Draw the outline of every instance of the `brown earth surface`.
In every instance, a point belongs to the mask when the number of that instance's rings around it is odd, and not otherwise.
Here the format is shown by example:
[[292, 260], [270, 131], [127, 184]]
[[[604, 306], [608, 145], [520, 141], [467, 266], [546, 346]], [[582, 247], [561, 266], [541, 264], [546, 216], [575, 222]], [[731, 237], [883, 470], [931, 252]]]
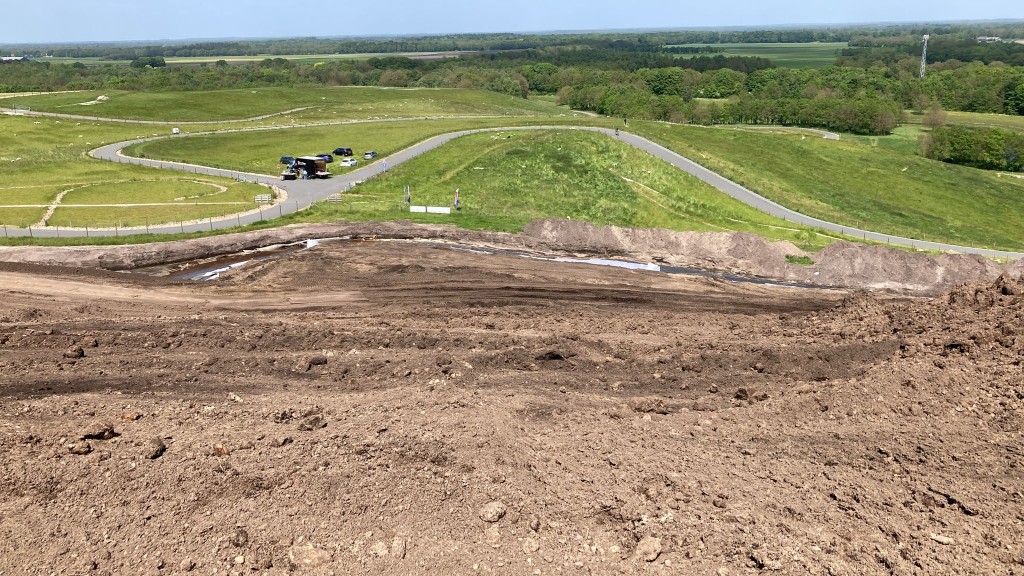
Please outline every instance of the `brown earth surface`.
[[[1024, 287], [1006, 274], [931, 298], [767, 286], [475, 253], [410, 243], [381, 241], [326, 244], [234, 270], [209, 284], [67, 266], [67, 254], [85, 255], [111, 269], [168, 260], [169, 248], [64, 250], [8, 249], [0, 279], [0, 574], [883, 574], [1024, 574], [1024, 448], [1021, 433], [1024, 386]], [[578, 234], [574, 252], [613, 255], [644, 253], [680, 264], [702, 258], [672, 251], [673, 237], [542, 224], [504, 244], [537, 250], [555, 245], [552, 236]], [[717, 257], [753, 262], [759, 250], [789, 251], [742, 236], [718, 240]], [[990, 275], [1000, 267], [940, 262], [938, 268]], [[883, 274], [877, 262], [847, 264], [847, 274]], [[498, 243], [499, 236], [468, 233], [461, 241]], [[246, 239], [222, 237], [217, 251], [246, 244]], [[603, 233], [603, 245], [582, 246]]]

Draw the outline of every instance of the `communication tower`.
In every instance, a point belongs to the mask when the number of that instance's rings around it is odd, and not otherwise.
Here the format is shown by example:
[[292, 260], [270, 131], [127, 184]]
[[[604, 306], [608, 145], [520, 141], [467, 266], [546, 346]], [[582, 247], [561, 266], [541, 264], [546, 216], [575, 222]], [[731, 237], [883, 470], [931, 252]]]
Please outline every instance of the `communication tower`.
[[923, 48], [920, 68], [919, 77], [923, 79], [925, 75], [926, 71], [927, 59], [927, 52], [929, 37], [929, 35], [923, 35]]

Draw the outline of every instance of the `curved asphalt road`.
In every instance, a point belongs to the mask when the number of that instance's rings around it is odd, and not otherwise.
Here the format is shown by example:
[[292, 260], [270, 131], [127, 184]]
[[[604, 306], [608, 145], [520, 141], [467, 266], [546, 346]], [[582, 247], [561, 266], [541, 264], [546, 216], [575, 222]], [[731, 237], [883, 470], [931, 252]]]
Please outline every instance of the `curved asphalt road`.
[[287, 192], [287, 201], [260, 210], [228, 217], [184, 224], [155, 226], [143, 228], [86, 230], [82, 229], [36, 228], [21, 229], [4, 227], [5, 236], [67, 237], [92, 235], [96, 236], [146, 232], [167, 234], [225, 229], [269, 219], [301, 210], [333, 194], [346, 191], [357, 183], [383, 173], [385, 165], [393, 167], [434, 149], [456, 138], [476, 133], [530, 130], [583, 130], [602, 133], [619, 139], [689, 173], [728, 195], [767, 214], [798, 224], [880, 243], [947, 252], [956, 252], [1017, 259], [1024, 258], [1024, 252], [1013, 252], [925, 241], [879, 233], [832, 223], [798, 213], [761, 196], [694, 162], [654, 142], [627, 132], [616, 133], [611, 129], [592, 127], [533, 126], [467, 130], [435, 136], [389, 156], [357, 169], [325, 180], [306, 180], [284, 181], [270, 176], [155, 160], [125, 157], [120, 153], [125, 147], [142, 142], [171, 137], [167, 136], [139, 139], [107, 145], [94, 150], [89, 154], [98, 159], [223, 177], [275, 186]]

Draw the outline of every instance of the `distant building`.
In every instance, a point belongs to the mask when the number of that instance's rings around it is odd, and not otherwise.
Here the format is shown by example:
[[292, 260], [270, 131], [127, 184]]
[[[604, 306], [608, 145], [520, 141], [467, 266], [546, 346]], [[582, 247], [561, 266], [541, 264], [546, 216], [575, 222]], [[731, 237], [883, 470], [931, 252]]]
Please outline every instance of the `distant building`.
[[27, 61], [30, 59], [26, 56], [12, 56], [8, 57], [0, 57], [0, 62], [4, 63], [11, 62]]
[[979, 36], [976, 40], [980, 43], [995, 43], [1002, 42], [1001, 37], [991, 36]]

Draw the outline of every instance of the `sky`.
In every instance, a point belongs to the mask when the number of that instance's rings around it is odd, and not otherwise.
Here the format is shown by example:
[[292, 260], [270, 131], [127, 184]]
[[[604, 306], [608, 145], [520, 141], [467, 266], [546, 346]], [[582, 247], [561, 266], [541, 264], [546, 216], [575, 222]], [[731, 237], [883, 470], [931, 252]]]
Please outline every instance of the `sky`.
[[486, 0], [333, 0], [294, 2], [275, 0], [52, 0], [37, 9], [22, 0], [0, 0], [0, 44], [105, 41], [146, 41], [212, 38], [316, 37], [614, 29], [720, 27], [767, 27], [772, 25], [1006, 19], [1024, 19], [1024, 3], [1020, 0], [793, 0], [785, 2], [769, 0], [659, 0], [518, 0], [497, 2]]

